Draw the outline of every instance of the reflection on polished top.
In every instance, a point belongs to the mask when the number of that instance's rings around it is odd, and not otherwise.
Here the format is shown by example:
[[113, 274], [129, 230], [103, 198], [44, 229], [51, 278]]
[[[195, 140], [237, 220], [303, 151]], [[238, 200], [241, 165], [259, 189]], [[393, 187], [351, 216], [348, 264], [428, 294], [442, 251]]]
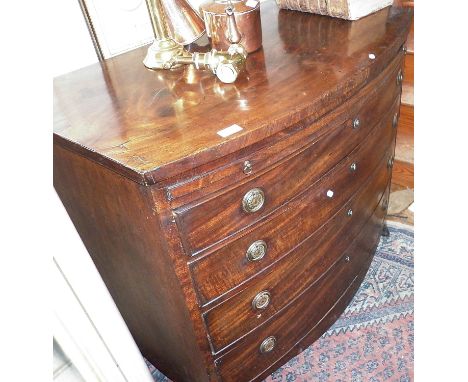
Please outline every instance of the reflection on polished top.
[[[122, 55], [54, 79], [54, 138], [71, 149], [81, 152], [86, 151], [97, 161], [143, 184], [153, 184], [193, 167], [203, 164], [256, 142], [308, 117], [317, 118], [334, 108], [365, 85], [379, 73], [402, 46], [411, 17], [410, 11], [400, 8], [388, 8], [357, 21], [351, 22], [318, 15], [278, 9], [275, 3], [270, 0], [262, 4], [263, 48], [248, 57], [246, 70], [234, 84], [223, 84], [208, 72], [197, 71], [188, 66], [170, 71], [150, 71], [141, 64], [147, 49], [143, 47]], [[231, 135], [217, 133], [232, 125], [239, 125]]]

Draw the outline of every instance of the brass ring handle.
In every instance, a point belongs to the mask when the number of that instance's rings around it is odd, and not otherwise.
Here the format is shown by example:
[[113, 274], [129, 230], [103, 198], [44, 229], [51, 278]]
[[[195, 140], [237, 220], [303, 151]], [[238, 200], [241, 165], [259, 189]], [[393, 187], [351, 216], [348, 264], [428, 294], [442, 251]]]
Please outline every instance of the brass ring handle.
[[261, 343], [260, 347], [260, 351], [262, 354], [270, 352], [273, 350], [276, 344], [276, 338], [273, 336], [269, 336]]
[[400, 69], [397, 76], [397, 85], [401, 85], [403, 80], [403, 74], [401, 70], [402, 69]]
[[267, 245], [265, 241], [261, 240], [257, 240], [250, 245], [246, 253], [247, 260], [251, 262], [256, 261], [257, 261], [263, 258], [265, 255], [267, 251]]
[[257, 294], [252, 301], [252, 306], [254, 310], [263, 310], [267, 308], [270, 303], [271, 299], [271, 294], [267, 291], [262, 291]]
[[263, 207], [265, 200], [264, 191], [259, 188], [254, 188], [247, 192], [244, 196], [242, 202], [242, 206], [245, 212], [251, 213], [255, 212], [259, 210]]

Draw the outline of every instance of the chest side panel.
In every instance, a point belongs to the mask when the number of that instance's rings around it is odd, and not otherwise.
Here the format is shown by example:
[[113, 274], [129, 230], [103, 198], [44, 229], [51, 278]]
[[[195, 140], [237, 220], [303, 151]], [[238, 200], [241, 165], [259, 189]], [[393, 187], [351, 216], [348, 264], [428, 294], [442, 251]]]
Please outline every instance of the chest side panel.
[[[179, 281], [175, 274], [173, 265], [168, 256], [167, 247], [159, 220], [148, 189], [115, 173], [89, 160], [58, 146], [54, 145], [54, 186], [100, 274], [142, 353], [162, 371], [177, 380], [186, 381], [207, 381], [206, 368], [195, 340], [193, 327]], [[185, 363], [186, 368], [179, 367]]]

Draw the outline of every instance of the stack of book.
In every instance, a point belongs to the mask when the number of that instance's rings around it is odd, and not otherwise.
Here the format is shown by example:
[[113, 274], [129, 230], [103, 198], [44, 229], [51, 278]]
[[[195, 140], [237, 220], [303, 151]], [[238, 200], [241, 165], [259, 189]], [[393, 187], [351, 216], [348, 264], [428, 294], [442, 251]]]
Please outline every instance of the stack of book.
[[313, 13], [346, 19], [349, 20], [356, 20], [368, 15], [393, 4], [393, 0], [275, 0], [280, 8]]

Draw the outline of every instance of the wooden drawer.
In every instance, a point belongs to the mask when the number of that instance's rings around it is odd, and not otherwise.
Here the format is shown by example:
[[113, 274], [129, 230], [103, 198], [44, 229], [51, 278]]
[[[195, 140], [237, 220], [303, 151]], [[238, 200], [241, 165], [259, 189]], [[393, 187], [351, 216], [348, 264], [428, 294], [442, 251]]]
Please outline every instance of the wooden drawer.
[[[374, 251], [379, 239], [386, 210], [378, 207], [357, 237], [343, 254], [335, 265], [322, 278], [294, 300], [285, 308], [261, 326], [239, 341], [236, 347], [219, 358], [215, 362], [223, 381], [249, 381], [262, 374], [262, 372], [277, 361], [312, 331], [341, 300], [361, 272], [369, 267]], [[275, 337], [275, 347], [269, 352], [262, 353], [260, 349], [262, 342], [271, 336]]]
[[[361, 187], [360, 191], [337, 212], [334, 217], [287, 255], [278, 261], [267, 272], [250, 280], [239, 293], [207, 311], [203, 315], [213, 353], [220, 351], [267, 320], [323, 276], [336, 262], [379, 205], [386, 208], [390, 179], [390, 174], [384, 159], [380, 164], [371, 178]], [[269, 304], [264, 309], [257, 309], [252, 306], [256, 297], [261, 304], [262, 297], [269, 299]], [[352, 215], [347, 214], [351, 209]], [[266, 292], [269, 297], [264, 297]]]
[[[169, 185], [165, 189], [168, 199], [173, 209], [218, 192], [232, 185], [236, 186], [263, 172], [294, 153], [318, 140], [322, 135], [330, 133], [337, 128], [351, 127], [354, 117], [359, 116], [363, 128], [374, 126], [380, 116], [386, 112], [400, 90], [395, 81], [398, 72], [403, 64], [403, 55], [399, 56], [373, 81], [351, 98], [338, 107], [315, 122], [316, 116], [312, 116], [264, 140], [260, 143], [227, 156], [215, 163], [209, 163], [184, 174], [179, 178], [166, 181]], [[252, 173], [245, 175], [244, 170], [244, 163], [247, 159], [252, 165]]]
[[[393, 115], [399, 103], [396, 99], [394, 108], [372, 132], [366, 140], [318, 182], [300, 197], [286, 204], [262, 225], [258, 225], [244, 236], [228, 244], [222, 248], [210, 254], [191, 262], [189, 266], [200, 305], [204, 306], [269, 266], [306, 238], [329, 219], [359, 188], [377, 166], [384, 153], [394, 140], [395, 130], [392, 126]], [[251, 245], [260, 240], [264, 241], [267, 248], [265, 256], [258, 261], [247, 261], [246, 252]], [[354, 173], [350, 168], [352, 163], [357, 163], [357, 169]], [[327, 197], [327, 190], [333, 190], [333, 198]], [[394, 155], [392, 150], [388, 155]]]
[[[240, 230], [257, 222], [294, 197], [301, 193], [343, 158], [350, 153], [355, 146], [362, 142], [374, 126], [379, 122], [379, 118], [391, 108], [400, 91], [395, 80], [399, 67], [393, 70], [378, 87], [378, 93], [372, 93], [372, 98], [352, 110], [344, 109], [339, 116], [330, 121], [320, 132], [320, 136], [304, 147], [300, 148], [303, 142], [295, 142], [293, 146], [284, 147], [281, 142], [259, 153], [255, 153], [247, 158], [256, 169], [259, 162], [273, 151], [288, 152], [294, 147], [296, 151], [261, 174], [249, 177], [247, 181], [235, 187], [228, 187], [218, 192], [210, 193], [210, 186], [203, 190], [205, 197], [175, 208], [174, 213], [186, 254], [193, 255], [231, 236]], [[242, 201], [247, 192], [256, 188], [262, 189], [265, 201], [261, 209], [252, 213], [246, 212], [242, 206]], [[353, 128], [353, 120], [359, 120], [359, 128]], [[291, 137], [286, 142], [294, 141]], [[275, 152], [271, 155], [275, 158]], [[337, 124], [338, 119], [341, 123]]]

